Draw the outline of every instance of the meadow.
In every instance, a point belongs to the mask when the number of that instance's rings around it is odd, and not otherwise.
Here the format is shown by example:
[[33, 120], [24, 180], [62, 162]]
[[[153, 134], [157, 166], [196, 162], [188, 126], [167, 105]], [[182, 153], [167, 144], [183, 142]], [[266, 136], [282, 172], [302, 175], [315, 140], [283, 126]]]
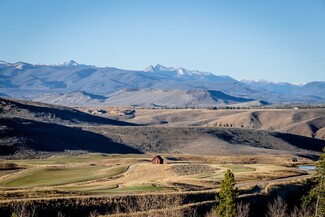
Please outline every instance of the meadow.
[[16, 160], [2, 160], [0, 164], [5, 165], [15, 165], [12, 169], [8, 168], [0, 170], [0, 189], [3, 193], [0, 199], [8, 199], [15, 197], [15, 193], [21, 195], [34, 193], [32, 197], [45, 196], [49, 191], [58, 192], [55, 196], [73, 195], [114, 194], [125, 194], [153, 192], [182, 192], [191, 191], [214, 190], [218, 188], [220, 181], [223, 177], [224, 170], [231, 169], [235, 174], [238, 185], [242, 187], [266, 181], [270, 182], [285, 178], [307, 176], [307, 172], [298, 169], [297, 165], [312, 164], [312, 161], [302, 158], [299, 159], [299, 163], [291, 162], [290, 156], [266, 156], [244, 157], [228, 156], [221, 159], [215, 159], [210, 156], [199, 156], [175, 154], [176, 155], [161, 155], [165, 160], [164, 164], [160, 165], [155, 165], [151, 163], [151, 159], [156, 155], [152, 154], [132, 154], [128, 155], [108, 154], [84, 154], [86, 155], [74, 156], [57, 155], [44, 159]]

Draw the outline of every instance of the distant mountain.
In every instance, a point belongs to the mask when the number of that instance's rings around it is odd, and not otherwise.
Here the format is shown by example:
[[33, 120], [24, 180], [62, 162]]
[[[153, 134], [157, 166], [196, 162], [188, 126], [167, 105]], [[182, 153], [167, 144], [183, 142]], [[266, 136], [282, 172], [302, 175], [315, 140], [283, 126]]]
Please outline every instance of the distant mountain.
[[277, 93], [283, 94], [281, 93], [292, 94], [294, 93], [296, 89], [297, 89], [304, 85], [301, 85], [293, 84], [285, 82], [271, 82], [263, 80], [256, 80], [258, 81], [250, 80], [240, 80], [245, 83], [252, 89], [256, 90], [260, 90]]
[[268, 96], [262, 99], [267, 99], [273, 102], [296, 102], [321, 103], [325, 102], [325, 81], [312, 82], [305, 84], [293, 84], [285, 82], [271, 82], [263, 80], [259, 80], [255, 81], [251, 80], [242, 80], [240, 81], [248, 85], [251, 90], [269, 94]]
[[75, 61], [73, 60], [69, 60], [71, 61], [67, 61], [61, 64], [58, 65], [60, 66], [77, 66], [81, 65], [79, 64]]
[[108, 100], [109, 104], [114, 106], [121, 105], [147, 106], [168, 107], [203, 107], [221, 105], [227, 105], [237, 103], [248, 102], [253, 101], [253, 99], [249, 99], [231, 96], [220, 91], [202, 90], [161, 90], [153, 89], [155, 90], [139, 89], [141, 90], [121, 91], [117, 92], [109, 96]]
[[[54, 65], [31, 64], [23, 62], [11, 63], [0, 61], [0, 93], [11, 97], [31, 99], [46, 94], [59, 93], [58, 97], [64, 94], [76, 91], [83, 91], [90, 94], [97, 95], [105, 98], [95, 99], [96, 102], [106, 101], [105, 97], [113, 93], [126, 89], [191, 90], [206, 90], [221, 91], [231, 96], [245, 98], [263, 100], [273, 103], [293, 102], [304, 103], [325, 103], [325, 82], [321, 81], [308, 83], [304, 85], [300, 85], [285, 83], [276, 83], [261, 81], [239, 81], [227, 76], [223, 76], [208, 72], [203, 72], [195, 70], [189, 70], [182, 68], [166, 67], [161, 65], [149, 66], [143, 70], [126, 70], [109, 67], [97, 67], [89, 65], [80, 64], [72, 60], [62, 64]], [[83, 98], [82, 100], [93, 100], [92, 96], [87, 99]]]
[[54, 93], [42, 95], [33, 99], [35, 101], [43, 102], [53, 104], [75, 106], [97, 105], [106, 106], [128, 106], [151, 107], [202, 107], [221, 106], [235, 104], [239, 106], [242, 103], [252, 102], [255, 100], [244, 98], [231, 96], [220, 91], [202, 90], [171, 90], [149, 89], [136, 89], [134, 90], [123, 90], [110, 94], [105, 97], [94, 95], [79, 91], [61, 94]]
[[220, 80], [229, 81], [229, 80], [236, 81], [230, 77], [226, 76], [217, 76], [209, 72], [203, 72], [196, 70], [189, 70], [182, 68], [166, 67], [159, 64], [155, 65], [157, 66], [153, 66], [151, 65], [145, 68], [144, 71], [149, 72], [172, 72], [175, 76], [175, 72], [178, 76], [188, 76], [186, 77], [195, 76], [206, 76], [216, 78], [220, 81]]

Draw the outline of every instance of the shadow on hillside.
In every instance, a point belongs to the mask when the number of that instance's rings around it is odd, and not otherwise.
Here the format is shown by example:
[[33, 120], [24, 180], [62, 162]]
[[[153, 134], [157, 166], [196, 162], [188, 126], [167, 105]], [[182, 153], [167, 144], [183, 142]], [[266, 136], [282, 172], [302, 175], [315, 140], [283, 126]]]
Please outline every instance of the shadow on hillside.
[[253, 101], [253, 99], [244, 98], [240, 97], [237, 97], [226, 94], [225, 93], [221, 91], [209, 90], [208, 92], [210, 93], [214, 100], [218, 101], [218, 99], [221, 99], [226, 101], [230, 100], [231, 101], [242, 102], [246, 102]]
[[54, 124], [38, 122], [22, 119], [0, 119], [1, 123], [0, 137], [1, 143], [0, 154], [4, 155], [13, 154], [12, 151], [16, 151], [20, 149], [31, 149], [35, 151], [60, 152], [67, 150], [81, 150], [93, 152], [126, 154], [131, 153], [143, 153], [133, 148], [116, 142], [104, 136], [91, 132], [85, 131], [79, 128], [75, 128]]
[[[271, 131], [244, 129], [222, 129], [212, 130], [207, 131], [207, 133], [227, 142], [231, 144], [240, 144], [244, 146], [248, 146], [267, 149], [293, 151], [298, 150], [290, 148], [290, 146], [309, 152], [309, 154], [306, 154], [306, 157], [314, 159], [316, 155], [313, 154], [316, 154], [309, 151], [322, 152], [323, 147], [325, 147], [325, 140], [307, 137], [293, 134]], [[276, 140], [273, 138], [277, 138]]]
[[274, 133], [276, 137], [277, 137], [283, 140], [292, 145], [302, 149], [315, 151], [320, 152], [322, 152], [322, 150], [325, 146], [325, 140], [323, 140], [312, 138], [296, 135], [284, 133]]
[[[1, 101], [5, 101], [7, 103], [12, 104], [18, 107], [19, 108], [28, 110], [33, 113], [37, 113], [38, 117], [43, 116], [41, 115], [47, 116], [50, 114], [56, 118], [73, 122], [77, 123], [80, 122], [87, 122], [95, 124], [103, 124], [117, 126], [137, 126], [137, 124], [114, 120], [93, 115], [89, 114], [70, 108], [50, 105], [48, 104], [38, 103], [40, 104], [39, 106], [26, 104], [2, 98]], [[48, 107], [43, 107], [45, 105]]]

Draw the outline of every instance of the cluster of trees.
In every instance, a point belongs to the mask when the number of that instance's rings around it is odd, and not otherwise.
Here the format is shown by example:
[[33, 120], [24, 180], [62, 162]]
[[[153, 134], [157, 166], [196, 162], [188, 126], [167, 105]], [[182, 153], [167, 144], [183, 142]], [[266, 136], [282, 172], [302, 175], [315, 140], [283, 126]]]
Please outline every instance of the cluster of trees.
[[219, 122], [220, 123], [216, 122], [212, 125], [215, 127], [219, 127], [217, 126], [222, 127], [235, 127], [235, 124], [231, 124]]
[[[313, 187], [307, 196], [303, 197], [302, 200], [303, 201], [301, 209], [295, 208], [289, 215], [287, 212], [287, 204], [279, 197], [272, 203], [268, 205], [268, 209], [266, 215], [268, 217], [284, 217], [288, 216], [295, 217], [309, 217], [313, 216], [318, 217], [325, 217], [325, 148], [324, 148], [319, 160], [316, 165], [316, 174], [314, 178], [314, 183]], [[231, 170], [228, 169], [224, 176], [224, 180], [221, 181], [220, 186], [220, 190], [216, 197], [217, 207], [215, 212], [215, 216], [222, 217], [244, 217], [249, 216], [249, 204], [236, 204], [236, 199], [238, 195], [238, 191], [235, 185], [235, 177]]]

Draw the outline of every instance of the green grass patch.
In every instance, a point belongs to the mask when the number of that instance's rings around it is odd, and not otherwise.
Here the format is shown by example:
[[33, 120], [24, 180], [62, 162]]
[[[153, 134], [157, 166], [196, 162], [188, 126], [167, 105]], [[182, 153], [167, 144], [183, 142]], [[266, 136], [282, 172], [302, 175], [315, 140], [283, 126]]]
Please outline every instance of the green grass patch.
[[[255, 171], [255, 168], [245, 166], [241, 164], [223, 164], [219, 167], [230, 169], [235, 173], [247, 172], [251, 171]], [[219, 180], [223, 179], [224, 175], [223, 172], [219, 171], [215, 172], [217, 173], [205, 173], [194, 176], [194, 178], [200, 179], [215, 180]]]
[[195, 178], [202, 179], [204, 179], [216, 177], [216, 174], [214, 173], [208, 173], [206, 174], [202, 174], [195, 176]]
[[91, 180], [99, 178], [114, 176], [122, 173], [126, 171], [127, 166], [123, 166], [111, 168], [107, 168], [102, 166], [94, 166], [90, 167], [85, 167], [63, 168], [45, 168], [31, 171], [29, 174], [28, 172], [16, 176], [7, 181], [3, 181], [0, 185], [8, 187], [31, 187], [48, 186], [59, 185], [78, 182]]
[[9, 161], [17, 164], [28, 165], [43, 165], [60, 164], [77, 163], [81, 163], [96, 162], [102, 160], [108, 159], [109, 157], [108, 155], [96, 154], [86, 154], [88, 155], [70, 156], [58, 155], [43, 159], [37, 159], [21, 160], [17, 160]]
[[241, 164], [222, 164], [224, 165], [220, 165], [220, 167], [227, 168], [227, 169], [231, 169], [234, 173], [243, 172], [255, 171], [255, 169], [250, 167], [245, 166]]
[[145, 158], [151, 159], [152, 156], [143, 154], [104, 154], [92, 153], [90, 154], [75, 156], [58, 155], [43, 159], [39, 159], [17, 160], [12, 160], [6, 161], [10, 163], [15, 163], [19, 165], [61, 165], [70, 164], [77, 163], [75, 164], [82, 163], [97, 163], [104, 160], [111, 159], [117, 159], [134, 158], [138, 159]]

